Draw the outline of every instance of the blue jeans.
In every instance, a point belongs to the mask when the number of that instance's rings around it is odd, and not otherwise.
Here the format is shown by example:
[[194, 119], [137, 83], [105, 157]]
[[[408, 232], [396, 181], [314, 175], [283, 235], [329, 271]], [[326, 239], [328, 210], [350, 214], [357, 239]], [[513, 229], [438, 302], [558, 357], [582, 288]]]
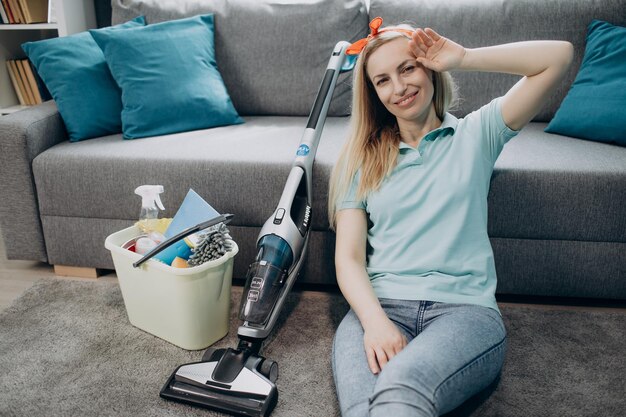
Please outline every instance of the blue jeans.
[[503, 364], [506, 346], [506, 331], [499, 312], [486, 307], [464, 304], [450, 304], [426, 301], [379, 299], [387, 315], [407, 338], [408, 343], [403, 350], [391, 359], [378, 375], [374, 375], [368, 367], [363, 341], [363, 329], [355, 313], [351, 309], [339, 325], [334, 339], [332, 362], [334, 378], [342, 416], [386, 416], [436, 416], [447, 413], [487, 387], [498, 377]]

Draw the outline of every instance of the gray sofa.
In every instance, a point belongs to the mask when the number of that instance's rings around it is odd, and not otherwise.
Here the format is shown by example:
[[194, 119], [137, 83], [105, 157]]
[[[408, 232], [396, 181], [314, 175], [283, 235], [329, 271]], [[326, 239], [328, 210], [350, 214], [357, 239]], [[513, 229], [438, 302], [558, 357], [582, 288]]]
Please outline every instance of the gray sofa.
[[[381, 15], [387, 24], [409, 21], [417, 25], [431, 27], [468, 48], [529, 39], [564, 39], [575, 45], [575, 60], [563, 83], [534, 121], [506, 146], [496, 164], [489, 195], [489, 232], [495, 254], [499, 294], [626, 299], [626, 148], [543, 132], [576, 75], [584, 51], [586, 28], [592, 18], [626, 26], [626, 0], [595, 2], [588, 0], [489, 0], [456, 2], [441, 0], [372, 0], [368, 11], [364, 1], [321, 0], [299, 3], [247, 0], [201, 1], [113, 0], [113, 25], [143, 13], [149, 23], [210, 12], [216, 15], [216, 51], [218, 65], [234, 104], [244, 119], [245, 124], [127, 141], [119, 134], [70, 144], [63, 123], [53, 101], [0, 118], [0, 220], [8, 258], [36, 260], [52, 264], [113, 269], [111, 258], [103, 243], [106, 236], [132, 224], [138, 218], [140, 202], [133, 189], [144, 183], [164, 184], [165, 216], [172, 216], [191, 187], [220, 211], [236, 214], [230, 229], [241, 250], [235, 259], [234, 277], [241, 279], [254, 256], [257, 233], [277, 203], [331, 51], [337, 40], [353, 41], [367, 35], [369, 19]], [[329, 231], [326, 210], [328, 176], [347, 132], [350, 107], [350, 75], [341, 76], [318, 151], [314, 171], [314, 205], [309, 258], [300, 282], [336, 286], [333, 263], [334, 235]], [[463, 102], [453, 113], [459, 118], [507, 91], [517, 78], [499, 74], [455, 73]]]

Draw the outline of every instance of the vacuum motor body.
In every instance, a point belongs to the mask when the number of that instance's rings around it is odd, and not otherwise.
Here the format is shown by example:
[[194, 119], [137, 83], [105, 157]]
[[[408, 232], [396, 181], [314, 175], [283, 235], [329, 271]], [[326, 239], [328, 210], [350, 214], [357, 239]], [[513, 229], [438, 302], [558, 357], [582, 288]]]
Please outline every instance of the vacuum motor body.
[[253, 325], [262, 325], [266, 323], [276, 303], [294, 260], [293, 251], [287, 242], [282, 238], [274, 234], [262, 236], [258, 244], [258, 252], [255, 262], [250, 265], [247, 274], [246, 283], [242, 297], [239, 316], [240, 320]]

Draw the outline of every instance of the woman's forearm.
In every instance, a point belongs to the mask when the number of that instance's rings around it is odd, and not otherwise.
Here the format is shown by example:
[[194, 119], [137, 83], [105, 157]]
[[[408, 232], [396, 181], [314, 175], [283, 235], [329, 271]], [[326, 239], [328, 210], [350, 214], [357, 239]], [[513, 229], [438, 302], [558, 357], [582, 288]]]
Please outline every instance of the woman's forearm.
[[337, 263], [337, 281], [341, 291], [347, 301], [359, 319], [363, 327], [365, 328], [372, 324], [378, 319], [386, 317], [386, 316], [373, 290], [366, 270], [364, 266], [352, 261], [345, 261], [341, 263]]
[[573, 47], [569, 42], [559, 41], [528, 41], [474, 49], [467, 49], [460, 64], [458, 69], [506, 73], [524, 76], [505, 95], [502, 102], [502, 116], [506, 125], [513, 130], [519, 130], [529, 122], [537, 113], [562, 79], [571, 62], [573, 55]]
[[472, 49], [466, 48], [464, 56], [459, 66], [458, 70], [466, 70], [507, 73], [530, 77], [537, 75], [548, 69], [561, 73], [569, 66], [573, 53], [573, 47], [569, 42], [561, 41], [526, 41]]
[[365, 211], [360, 209], [346, 209], [338, 212], [337, 217], [335, 259], [337, 282], [344, 296], [356, 314], [364, 328], [386, 316], [371, 285], [366, 268], [367, 220]]

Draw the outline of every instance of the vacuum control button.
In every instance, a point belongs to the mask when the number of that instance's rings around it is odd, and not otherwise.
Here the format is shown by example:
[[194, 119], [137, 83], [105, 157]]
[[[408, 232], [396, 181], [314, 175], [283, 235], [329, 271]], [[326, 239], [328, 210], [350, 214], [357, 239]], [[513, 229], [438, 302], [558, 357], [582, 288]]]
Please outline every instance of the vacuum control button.
[[273, 222], [275, 223], [273, 224], [280, 224], [282, 221], [284, 217], [285, 213], [285, 209], [279, 208], [281, 209], [278, 209], [275, 217]]

